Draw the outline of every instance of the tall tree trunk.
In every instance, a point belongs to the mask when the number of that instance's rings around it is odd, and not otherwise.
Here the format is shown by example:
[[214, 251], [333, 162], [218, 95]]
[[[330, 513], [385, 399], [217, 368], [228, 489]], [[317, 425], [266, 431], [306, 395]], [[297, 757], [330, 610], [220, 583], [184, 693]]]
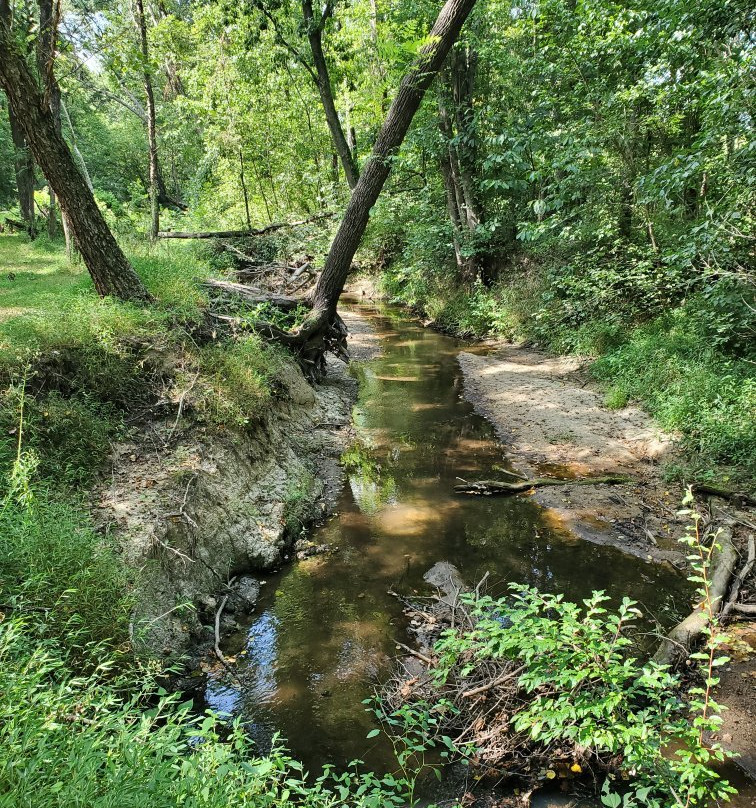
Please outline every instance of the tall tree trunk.
[[[34, 160], [28, 145], [24, 131], [13, 110], [9, 103], [8, 108], [9, 123], [12, 141], [14, 146], [14, 166], [20, 212], [23, 220], [26, 224], [28, 233], [31, 238], [36, 236], [34, 197]], [[0, 0], [0, 27], [5, 26], [9, 31], [12, 25], [13, 17], [9, 0]]]
[[455, 258], [462, 279], [470, 283], [479, 279], [487, 284], [491, 282], [488, 257], [478, 252], [465, 256], [465, 247], [484, 220], [483, 206], [480, 200], [476, 181], [477, 163], [477, 135], [473, 105], [473, 98], [477, 60], [476, 53], [469, 47], [454, 49], [447, 60], [446, 67], [442, 74], [444, 79], [438, 93], [439, 125], [444, 150], [441, 159], [441, 169], [447, 195], [447, 204], [454, 233]]
[[8, 110], [11, 134], [15, 152], [14, 164], [18, 198], [21, 216], [26, 225], [29, 236], [33, 238], [36, 233], [34, 199], [34, 161], [27, 144], [25, 135], [10, 106]]
[[0, 86], [5, 92], [16, 119], [22, 127], [34, 157], [57, 196], [62, 209], [68, 215], [76, 242], [98, 293], [136, 302], [147, 302], [152, 298], [128, 262], [105, 222], [93, 196], [80, 172], [68, 147], [56, 126], [49, 105], [17, 46], [11, 29], [3, 20], [0, 12]]
[[426, 91], [441, 67], [462, 26], [475, 4], [475, 0], [447, 0], [441, 10], [425, 45], [414, 63], [404, 77], [375, 142], [372, 153], [352, 194], [342, 220], [332, 243], [312, 298], [312, 311], [298, 332], [287, 341], [296, 346], [312, 377], [323, 374], [325, 367], [324, 354], [326, 350], [341, 352], [346, 329], [335, 311], [355, 254], [368, 223], [371, 211], [390, 173], [392, 159], [397, 153]]
[[450, 119], [441, 93], [439, 93], [438, 105], [439, 111], [438, 123], [442, 139], [442, 152], [440, 156], [440, 168], [444, 184], [447, 202], [447, 209], [452, 229], [453, 244], [457, 268], [463, 276], [466, 269], [461, 247], [462, 237], [462, 217], [460, 208], [461, 194], [455, 171], [456, 156], [451, 143], [453, 136], [453, 132]]
[[[62, 132], [61, 119], [61, 95], [59, 86], [55, 78], [54, 71], [55, 54], [57, 35], [57, 21], [55, 17], [52, 0], [38, 0], [39, 22], [39, 34], [37, 42], [37, 65], [43, 88], [44, 96], [48, 102], [58, 133]], [[47, 228], [48, 238], [53, 239], [57, 234], [57, 209], [55, 192], [48, 182], [49, 204], [49, 209], [47, 221]], [[68, 256], [72, 254], [72, 247], [70, 243], [70, 227], [63, 221], [63, 228], [66, 239], [66, 248]], [[61, 218], [65, 219], [65, 214], [61, 213]]]
[[340, 159], [350, 189], [354, 189], [359, 179], [359, 171], [353, 154], [343, 130], [335, 104], [330, 77], [322, 46], [322, 34], [325, 23], [332, 12], [332, 1], [328, 0], [320, 19], [316, 21], [313, 10], [312, 0], [302, 0], [302, 10], [316, 73], [316, 82], [334, 147]]
[[243, 198], [245, 209], [245, 214], [247, 227], [250, 231], [252, 227], [250, 215], [248, 191], [246, 183], [244, 157], [242, 148], [240, 145], [238, 152], [239, 156], [240, 168], [239, 176], [243, 194]]
[[143, 71], [143, 79], [146, 101], [147, 129], [149, 160], [150, 214], [150, 240], [156, 240], [159, 231], [160, 217], [160, 186], [163, 185], [158, 160], [158, 151], [156, 127], [156, 114], [153, 85], [149, 60], [149, 50], [143, 0], [135, 0], [135, 14], [139, 37]]

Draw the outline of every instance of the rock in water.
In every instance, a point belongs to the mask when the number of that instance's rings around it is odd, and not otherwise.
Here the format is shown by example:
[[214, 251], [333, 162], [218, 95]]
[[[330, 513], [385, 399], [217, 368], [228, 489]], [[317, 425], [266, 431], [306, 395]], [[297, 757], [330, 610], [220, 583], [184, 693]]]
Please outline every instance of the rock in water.
[[448, 562], [442, 561], [437, 563], [425, 573], [423, 577], [425, 582], [441, 591], [444, 594], [441, 600], [449, 605], [453, 605], [460, 593], [466, 589], [460, 574], [456, 567]]
[[234, 592], [230, 595], [225, 609], [230, 612], [236, 612], [251, 613], [254, 609], [260, 594], [260, 583], [254, 578], [250, 576], [242, 576], [234, 586]]

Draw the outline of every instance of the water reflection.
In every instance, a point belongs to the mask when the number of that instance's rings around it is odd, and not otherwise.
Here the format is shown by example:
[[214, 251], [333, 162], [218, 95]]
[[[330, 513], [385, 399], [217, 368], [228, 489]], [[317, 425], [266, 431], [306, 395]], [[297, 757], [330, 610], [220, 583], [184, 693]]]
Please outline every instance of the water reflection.
[[399, 604], [387, 591], [423, 591], [422, 574], [438, 559], [456, 564], [466, 581], [474, 583], [488, 571], [491, 591], [504, 594], [507, 581], [525, 582], [578, 599], [602, 588], [617, 598], [630, 594], [668, 623], [674, 597], [686, 604], [686, 584], [677, 573], [574, 538], [553, 516], [526, 498], [464, 498], [452, 496], [452, 487], [459, 478], [487, 477], [494, 467], [508, 464], [492, 428], [462, 399], [457, 354], [460, 347], [453, 339], [425, 329], [392, 312], [366, 311], [382, 338], [383, 356], [354, 369], [362, 388], [353, 416], [362, 447], [356, 450], [337, 516], [315, 532], [314, 542], [339, 548], [333, 556], [302, 561], [270, 579], [257, 614], [240, 642], [247, 652], [237, 660], [234, 679], [220, 673], [208, 683], [207, 698], [210, 705], [245, 718], [255, 738], [265, 745], [276, 730], [286, 737], [295, 755], [314, 768], [326, 761], [342, 764], [357, 756], [378, 767], [386, 761], [386, 749], [364, 738], [373, 725], [362, 705], [395, 650], [395, 639], [406, 640]]

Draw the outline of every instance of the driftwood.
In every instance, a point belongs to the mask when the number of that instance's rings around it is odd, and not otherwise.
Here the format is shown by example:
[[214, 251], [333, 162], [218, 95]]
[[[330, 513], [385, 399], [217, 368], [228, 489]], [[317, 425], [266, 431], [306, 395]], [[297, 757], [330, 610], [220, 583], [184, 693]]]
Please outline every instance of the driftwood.
[[210, 239], [239, 238], [264, 235], [281, 229], [299, 227], [320, 220], [335, 216], [335, 212], [324, 212], [299, 221], [274, 223], [259, 229], [190, 232], [174, 231], [161, 231], [157, 233], [158, 238], [169, 239]]
[[748, 539], [748, 552], [747, 559], [740, 571], [736, 576], [731, 587], [729, 596], [722, 610], [722, 619], [726, 618], [737, 605], [737, 601], [742, 585], [751, 573], [756, 562], [756, 543], [752, 534]]
[[[706, 628], [709, 620], [709, 615], [703, 604], [699, 603], [688, 616], [674, 627], [662, 641], [653, 659], [658, 664], [676, 666], [686, 659], [690, 651]], [[737, 553], [732, 541], [732, 531], [728, 528], [723, 528], [719, 535], [715, 540], [720, 548], [714, 552], [709, 574], [710, 582], [709, 591], [714, 615], [720, 614], [737, 561]]]
[[511, 495], [526, 492], [536, 488], [548, 486], [579, 485], [595, 485], [602, 484], [613, 485], [631, 482], [631, 478], [620, 475], [609, 475], [597, 477], [564, 480], [552, 478], [536, 478], [516, 483], [492, 480], [486, 480], [460, 484], [454, 486], [454, 492], [461, 494], [490, 496], [493, 495]]
[[742, 506], [746, 505], [751, 506], [756, 506], [756, 498], [747, 493], [734, 491], [703, 483], [694, 483], [691, 487], [694, 494], [708, 496], [712, 496], [724, 499], [736, 505]]

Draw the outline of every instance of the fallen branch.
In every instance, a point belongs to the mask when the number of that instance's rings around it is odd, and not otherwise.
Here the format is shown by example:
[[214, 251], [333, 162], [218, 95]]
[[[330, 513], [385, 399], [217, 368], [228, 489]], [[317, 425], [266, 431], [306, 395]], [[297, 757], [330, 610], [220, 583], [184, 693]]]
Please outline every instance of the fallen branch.
[[190, 232], [172, 231], [162, 231], [157, 234], [158, 238], [169, 239], [206, 239], [229, 238], [239, 238], [262, 235], [282, 229], [298, 227], [320, 220], [335, 216], [335, 212], [324, 212], [299, 221], [274, 223], [259, 229]]
[[745, 492], [737, 492], [703, 483], [696, 483], [691, 486], [693, 493], [697, 495], [712, 496], [724, 499], [736, 505], [741, 506], [747, 505], [752, 506], [756, 506], [756, 498]]
[[397, 645], [407, 652], [414, 656], [423, 662], [427, 665], [431, 666], [434, 664], [433, 660], [429, 657], [416, 650], [405, 644], [399, 641], [396, 641], [396, 645]]
[[461, 698], [471, 698], [475, 696], [480, 695], [507, 681], [513, 679], [521, 674], [526, 666], [522, 665], [516, 669], [508, 672], [487, 683], [475, 688], [465, 691], [461, 693]]
[[[653, 659], [657, 664], [676, 666], [687, 658], [691, 650], [708, 625], [709, 617], [708, 611], [699, 603], [688, 616], [674, 627], [662, 641]], [[709, 575], [711, 582], [709, 589], [713, 615], [719, 614], [737, 563], [737, 553], [732, 541], [732, 531], [728, 528], [723, 528], [715, 540], [719, 547], [715, 550]]]
[[212, 279], [207, 279], [200, 284], [209, 289], [217, 290], [227, 295], [237, 298], [250, 305], [258, 305], [268, 303], [284, 311], [291, 311], [306, 303], [304, 299], [271, 293], [267, 293], [257, 288], [237, 283]]
[[756, 604], [734, 604], [733, 610], [737, 612], [746, 616], [751, 616], [756, 617]]
[[748, 553], [746, 562], [734, 579], [727, 602], [722, 610], [722, 619], [726, 618], [737, 604], [737, 600], [743, 583], [749, 576], [756, 562], [756, 543], [752, 534], [748, 539]]
[[29, 224], [16, 220], [6, 216], [5, 219], [5, 224], [13, 229], [17, 229], [23, 231], [29, 231], [30, 227]]
[[514, 483], [492, 480], [486, 480], [454, 485], [454, 492], [462, 494], [492, 496], [490, 495], [511, 495], [526, 492], [536, 488], [551, 486], [578, 485], [596, 485], [603, 484], [612, 485], [632, 482], [631, 478], [619, 475], [608, 475], [599, 477], [563, 480], [551, 478], [537, 478]]
[[[223, 665], [228, 667], [228, 663], [220, 648], [220, 621], [223, 611], [230, 596], [230, 590], [222, 599], [219, 607], [216, 612], [214, 624], [215, 638], [214, 649], [216, 656]], [[228, 581], [227, 586], [229, 590], [237, 578], [235, 576]]]

